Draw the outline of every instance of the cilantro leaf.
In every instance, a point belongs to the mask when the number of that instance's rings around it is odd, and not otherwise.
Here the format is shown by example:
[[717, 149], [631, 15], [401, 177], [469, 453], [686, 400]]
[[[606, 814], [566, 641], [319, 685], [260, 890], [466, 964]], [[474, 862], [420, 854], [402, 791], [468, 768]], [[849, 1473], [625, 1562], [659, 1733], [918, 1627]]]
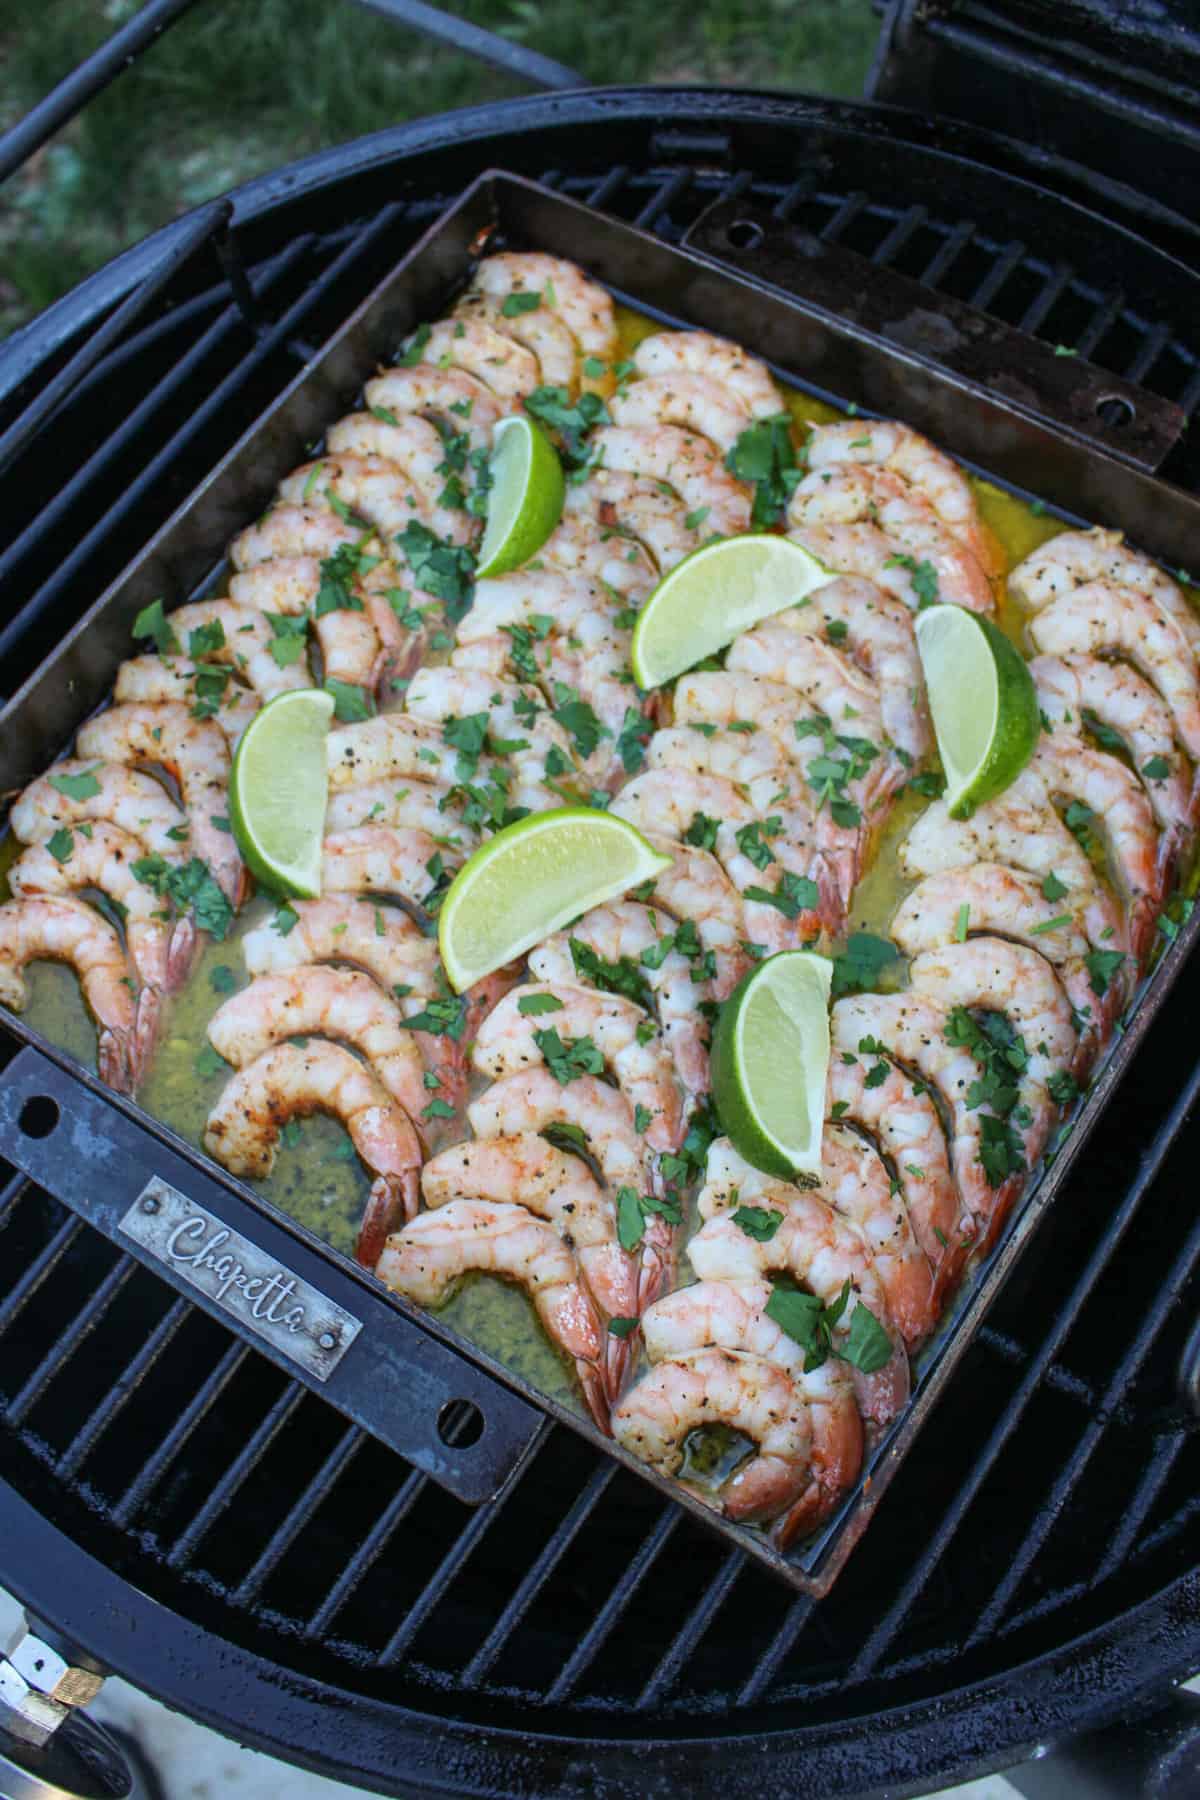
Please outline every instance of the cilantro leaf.
[[95, 770], [103, 765], [95, 764], [93, 768], [76, 775], [50, 775], [49, 780], [50, 786], [70, 800], [80, 802], [100, 794], [101, 786], [95, 775]]
[[804, 472], [798, 463], [792, 435], [790, 414], [782, 413], [759, 421], [742, 432], [726, 456], [725, 467], [737, 478], [754, 485], [751, 526], [759, 528], [776, 525]]
[[46, 841], [46, 848], [50, 855], [61, 865], [69, 861], [74, 849], [74, 834], [68, 829], [59, 827]]
[[537, 421], [560, 436], [569, 461], [582, 464], [587, 454], [585, 440], [588, 434], [599, 425], [608, 425], [611, 420], [603, 399], [593, 392], [581, 393], [573, 405], [567, 387], [541, 386], [526, 396], [524, 403], [526, 411]]
[[180, 646], [176, 634], [164, 615], [163, 603], [161, 597], [140, 610], [133, 623], [132, 634], [135, 638], [152, 638], [160, 655], [167, 655], [179, 652]]
[[554, 1012], [563, 1009], [564, 1003], [555, 995], [546, 993], [544, 994], [530, 994], [521, 996], [518, 1001], [518, 1013], [525, 1016], [534, 1016]]
[[765, 1242], [773, 1238], [783, 1220], [784, 1214], [775, 1210], [751, 1206], [740, 1206], [732, 1211], [732, 1220], [744, 1234], [758, 1242]]
[[538, 292], [512, 292], [505, 297], [500, 309], [501, 315], [506, 318], [515, 317], [537, 309], [542, 304], [542, 294]]
[[417, 586], [444, 603], [451, 620], [457, 624], [469, 604], [475, 569], [475, 560], [469, 548], [444, 542], [418, 520], [410, 520], [395, 540], [405, 557]]
[[374, 716], [375, 707], [368, 690], [361, 686], [340, 681], [335, 678], [326, 678], [323, 689], [334, 698], [334, 716], [337, 721], [344, 723], [364, 721]]
[[876, 990], [882, 972], [900, 959], [900, 954], [896, 946], [889, 941], [867, 933], [852, 933], [848, 938], [846, 950], [833, 958], [832, 994], [835, 999], [851, 994]]

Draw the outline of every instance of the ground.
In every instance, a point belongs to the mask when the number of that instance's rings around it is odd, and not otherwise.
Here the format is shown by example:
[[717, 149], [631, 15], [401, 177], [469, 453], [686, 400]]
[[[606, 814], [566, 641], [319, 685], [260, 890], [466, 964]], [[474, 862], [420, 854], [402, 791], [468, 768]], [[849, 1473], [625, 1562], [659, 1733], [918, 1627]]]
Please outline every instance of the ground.
[[[509, 78], [386, 22], [348, 0], [200, 0], [143, 58], [0, 190], [0, 337], [28, 319], [104, 261], [174, 215], [271, 166], [404, 119], [523, 91]], [[860, 91], [879, 24], [866, 0], [655, 0], [611, 0], [601, 9], [580, 0], [459, 0], [450, 10], [578, 69], [593, 83], [708, 82], [852, 95]], [[136, 0], [0, 0], [0, 130], [10, 125], [138, 8]]]

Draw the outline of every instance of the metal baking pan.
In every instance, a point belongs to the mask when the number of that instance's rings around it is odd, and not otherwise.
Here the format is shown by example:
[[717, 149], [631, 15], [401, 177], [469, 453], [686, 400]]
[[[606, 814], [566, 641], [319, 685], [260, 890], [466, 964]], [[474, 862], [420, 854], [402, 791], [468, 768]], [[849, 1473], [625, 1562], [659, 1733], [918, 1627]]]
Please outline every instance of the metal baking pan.
[[[1073, 523], [1115, 527], [1172, 567], [1188, 561], [1200, 539], [1200, 501], [1153, 475], [1179, 431], [1177, 410], [1073, 358], [1050, 364], [1045, 347], [961, 307], [942, 338], [926, 318], [913, 325], [911, 285], [826, 257], [765, 212], [744, 216], [736, 202], [697, 221], [689, 248], [674, 248], [524, 179], [495, 170], [479, 177], [370, 295], [77, 624], [0, 715], [0, 790], [12, 794], [65, 750], [79, 724], [108, 694], [139, 609], [160, 595], [173, 605], [211, 588], [229, 539], [266, 507], [278, 483], [354, 402], [366, 378], [419, 322], [444, 313], [485, 246], [539, 249], [576, 261], [628, 305], [665, 323], [713, 329], [766, 360], [783, 383], [866, 414], [892, 414], [941, 441], [982, 475]], [[116, 1095], [18, 1018], [5, 1014], [5, 1026], [43, 1054], [21, 1056], [0, 1093], [5, 1156], [347, 1413], [469, 1499], [500, 1488], [532, 1448], [546, 1413], [560, 1419], [799, 1590], [820, 1596], [831, 1587], [1011, 1269], [1070, 1174], [1076, 1157], [1200, 935], [1199, 910], [1165, 952], [1100, 1066], [1092, 1087], [985, 1260], [969, 1274], [935, 1340], [916, 1358], [912, 1402], [869, 1452], [859, 1483], [817, 1535], [780, 1554], [761, 1532], [731, 1524], [615, 1446], [581, 1415], [540, 1393], [439, 1320], [386, 1289], [132, 1101]], [[285, 1342], [264, 1341], [244, 1305], [232, 1309], [161, 1255], [162, 1235], [137, 1222], [136, 1207], [162, 1195], [158, 1179], [179, 1223], [197, 1206], [273, 1265], [283, 1262], [355, 1325], [331, 1374], [319, 1353], [297, 1360]], [[416, 1433], [404, 1415], [414, 1393], [424, 1409], [460, 1382], [454, 1393], [482, 1411], [487, 1454], [469, 1481], [454, 1441], [434, 1455], [426, 1415]], [[372, 1393], [370, 1373], [382, 1356], [394, 1373], [384, 1393]]]

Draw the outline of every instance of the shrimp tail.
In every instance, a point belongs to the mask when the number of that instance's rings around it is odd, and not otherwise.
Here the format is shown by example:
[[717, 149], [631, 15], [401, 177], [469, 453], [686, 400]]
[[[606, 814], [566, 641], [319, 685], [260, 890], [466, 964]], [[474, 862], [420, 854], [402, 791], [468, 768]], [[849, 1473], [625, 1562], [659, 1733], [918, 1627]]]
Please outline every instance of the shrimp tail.
[[587, 1407], [600, 1432], [607, 1437], [612, 1436], [607, 1366], [580, 1358], [575, 1358], [575, 1365]]
[[827, 1517], [831, 1507], [831, 1498], [822, 1489], [818, 1482], [813, 1481], [799, 1498], [777, 1522], [772, 1533], [776, 1548], [785, 1550], [799, 1537], [806, 1537]]
[[150, 984], [142, 987], [137, 1000], [133, 1041], [133, 1058], [138, 1080], [143, 1078], [151, 1063], [160, 1027], [164, 996], [161, 989]]
[[190, 911], [178, 919], [172, 929], [167, 954], [167, 991], [173, 993], [179, 991], [187, 982], [198, 945], [198, 934], [194, 916]]
[[138, 1067], [134, 1042], [130, 1035], [124, 1031], [109, 1027], [100, 1029], [98, 1044], [98, 1072], [102, 1081], [116, 1092], [132, 1095], [135, 1087]]
[[669, 1291], [673, 1284], [676, 1260], [676, 1230], [659, 1215], [655, 1215], [646, 1225], [638, 1278], [637, 1308], [639, 1317], [662, 1294]]
[[605, 1351], [606, 1387], [610, 1401], [615, 1404], [621, 1396], [633, 1357], [639, 1330], [635, 1327], [623, 1338], [609, 1332]]
[[508, 992], [523, 979], [523, 961], [519, 960], [505, 965], [482, 978], [466, 991], [467, 1004], [464, 1037], [468, 1042], [474, 1039], [483, 1020]]
[[374, 1271], [389, 1237], [416, 1216], [419, 1203], [419, 1171], [414, 1168], [398, 1176], [379, 1175], [372, 1185], [360, 1225], [354, 1258], [364, 1268]]
[[854, 1370], [854, 1384], [859, 1406], [865, 1420], [880, 1427], [894, 1418], [907, 1402], [910, 1394], [910, 1368], [907, 1354], [902, 1342], [895, 1341], [892, 1358], [879, 1371], [869, 1374]]

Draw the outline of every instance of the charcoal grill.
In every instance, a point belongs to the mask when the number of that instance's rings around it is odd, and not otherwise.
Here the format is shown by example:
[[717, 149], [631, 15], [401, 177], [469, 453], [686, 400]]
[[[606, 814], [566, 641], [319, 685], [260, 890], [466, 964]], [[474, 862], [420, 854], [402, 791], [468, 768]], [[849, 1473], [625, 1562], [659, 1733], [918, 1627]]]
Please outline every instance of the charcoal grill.
[[[497, 1499], [458, 1501], [9, 1168], [0, 1198], [0, 1577], [45, 1624], [105, 1666], [240, 1740], [382, 1792], [543, 1795], [780, 1792], [808, 1795], [912, 1794], [1164, 1702], [1172, 1682], [1200, 1667], [1197, 1267], [1200, 1232], [1192, 1199], [1200, 1076], [1191, 1047], [1192, 973], [1174, 991], [1048, 1219], [832, 1596], [798, 1598], [558, 1425]], [[1040, 156], [1040, 187], [1029, 184], [1028, 151], [882, 109], [714, 91], [635, 90], [533, 98], [393, 130], [279, 172], [176, 224], [112, 265], [0, 350], [0, 458], [8, 461], [0, 536], [0, 659], [15, 687], [456, 192], [485, 165], [512, 167], [673, 242], [724, 217], [724, 255], [751, 270], [764, 212], [816, 242], [921, 283], [931, 310], [955, 299], [1111, 371], [1191, 416], [1200, 397], [1196, 274], [1166, 259], [1187, 246], [1178, 220], [1153, 220], [1153, 244], [1131, 233], [1123, 199], [1083, 211], [1084, 172]], [[1185, 486], [1200, 487], [1195, 445], [1174, 435], [1139, 453]], [[744, 219], [707, 210], [740, 201]]]

